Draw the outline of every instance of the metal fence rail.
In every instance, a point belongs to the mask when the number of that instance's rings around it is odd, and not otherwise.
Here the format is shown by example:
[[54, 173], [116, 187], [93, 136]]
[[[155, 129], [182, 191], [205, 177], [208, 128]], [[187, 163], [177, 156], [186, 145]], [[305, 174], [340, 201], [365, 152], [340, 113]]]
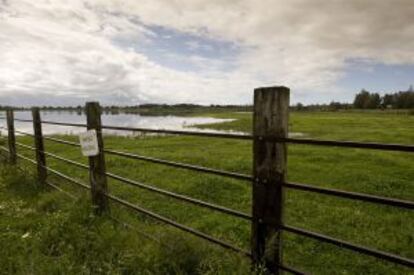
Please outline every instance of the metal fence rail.
[[[156, 242], [161, 245], [170, 249], [172, 249], [172, 247], [171, 247], [160, 241], [160, 240], [149, 234], [137, 229], [137, 228], [123, 221], [122, 221], [111, 215], [109, 215], [109, 218], [127, 228], [132, 229], [140, 234], [146, 238]], [[79, 198], [66, 191], [61, 188], [55, 184], [52, 183], [48, 180], [46, 184], [56, 190], [63, 193], [72, 199], [77, 199]], [[19, 154], [19, 158], [20, 157], [24, 160], [28, 161], [33, 164], [36, 164], [36, 161], [25, 157]], [[4, 147], [0, 146], [0, 149], [8, 153], [10, 152]], [[24, 172], [25, 172], [20, 166], [16, 167]], [[7, 159], [3, 154], [0, 154], [0, 156]], [[5, 137], [0, 136], [0, 138], [4, 138]], [[87, 187], [86, 184], [85, 187]]]
[[[126, 201], [118, 197], [105, 193], [104, 195], [110, 199], [120, 204], [136, 211], [150, 216], [155, 219], [192, 234], [203, 239], [216, 244], [245, 256], [251, 257], [251, 253], [228, 243], [196, 230], [167, 218]], [[74, 183], [83, 188], [90, 190], [90, 187], [60, 172], [55, 170], [48, 167], [45, 167], [52, 173], [70, 182]], [[36, 161], [25, 156], [17, 153], [17, 157], [18, 157], [31, 163], [37, 165]], [[30, 149], [34, 148], [23, 144], [18, 144], [21, 146]], [[0, 145], [0, 149], [9, 152], [5, 147], [1, 146]], [[289, 267], [283, 267], [284, 269], [289, 270], [295, 270]], [[302, 274], [304, 273], [298, 272], [295, 274]]]
[[[225, 138], [229, 139], [250, 140], [254, 140], [255, 138], [269, 141], [286, 143], [297, 144], [322, 146], [335, 147], [341, 147], [359, 149], [368, 149], [390, 151], [410, 152], [414, 152], [414, 145], [398, 144], [387, 144], [367, 142], [343, 141], [325, 140], [306, 138], [291, 138], [289, 137], [283, 138], [272, 136], [256, 136], [248, 134], [232, 134], [209, 132], [182, 131], [174, 130], [129, 127], [118, 126], [102, 125], [102, 129], [137, 132], [152, 133], [176, 135], [198, 136], [203, 137]], [[71, 123], [65, 122], [42, 121], [43, 124], [47, 124], [87, 128], [86, 124]], [[25, 122], [32, 122], [32, 120], [22, 119], [15, 119], [16, 121]]]
[[[112, 173], [104, 173], [109, 177], [128, 184], [137, 187], [160, 194], [167, 196], [187, 202], [200, 206], [208, 208], [237, 217], [239, 217], [247, 220], [251, 220], [251, 216], [241, 212], [221, 206], [206, 202], [196, 199], [191, 198], [187, 196], [179, 194], [169, 191], [158, 188], [136, 181], [126, 178], [120, 176]], [[64, 158], [48, 152], [43, 152], [47, 155], [53, 158], [57, 159], [84, 169], [89, 170], [89, 166], [80, 163], [75, 161]], [[35, 151], [37, 148], [16, 142], [16, 145]]]
[[335, 245], [344, 248], [374, 257], [391, 262], [409, 267], [414, 268], [414, 260], [406, 258], [393, 254], [358, 245], [345, 241], [335, 238], [330, 237], [323, 234], [317, 233], [299, 228], [287, 225], [282, 225], [282, 229], [288, 232], [307, 237]]
[[281, 142], [285, 142], [295, 144], [315, 145], [320, 146], [341, 147], [359, 149], [369, 149], [389, 151], [412, 152], [414, 152], [414, 145], [394, 144], [387, 144], [364, 142], [342, 141], [325, 140], [298, 138], [291, 138], [279, 139], [275, 138], [274, 141], [276, 142], [280, 141]]
[[[304, 145], [377, 150], [412, 153], [414, 149], [414, 145], [324, 140], [304, 138], [291, 138], [287, 136], [289, 90], [284, 87], [255, 89], [254, 122], [253, 134], [228, 134], [209, 132], [196, 132], [101, 125], [98, 103], [88, 103], [86, 107], [87, 123], [85, 124], [50, 121], [40, 121], [39, 110], [34, 108], [33, 120], [25, 119], [13, 119], [13, 111], [7, 112], [8, 127], [0, 127], [8, 131], [8, 149], [2, 146], [0, 148], [8, 152], [12, 161], [13, 153], [19, 158], [27, 161], [81, 187], [91, 190], [93, 197], [101, 197], [100, 203], [105, 203], [104, 198], [118, 203], [137, 212], [145, 214], [155, 219], [250, 258], [256, 265], [262, 262], [271, 273], [278, 274], [280, 269], [296, 274], [305, 273], [284, 265], [281, 256], [281, 231], [287, 232], [327, 243], [404, 266], [414, 268], [414, 260], [390, 253], [370, 248], [304, 229], [284, 224], [282, 218], [283, 204], [273, 205], [282, 200], [282, 190], [288, 189], [319, 194], [411, 210], [414, 210], [414, 202], [412, 201], [315, 186], [307, 184], [290, 182], [285, 179], [286, 161], [283, 156], [287, 154], [287, 144], [300, 144]], [[245, 174], [167, 160], [104, 148], [102, 140], [102, 130], [124, 131], [174, 135], [179, 135], [240, 140], [253, 141], [253, 175]], [[147, 162], [250, 182], [253, 189], [253, 208], [252, 215], [162, 189], [111, 173], [106, 172], [103, 157], [104, 153], [120, 157]], [[106, 191], [106, 178], [111, 178], [139, 188], [250, 221], [252, 225], [252, 242], [251, 253], [203, 233], [112, 195]], [[80, 147], [79, 143], [48, 136], [39, 136], [14, 129], [13, 121], [32, 122], [38, 134], [41, 124], [80, 127], [96, 130], [99, 147], [100, 157], [90, 157], [88, 165], [15, 141], [14, 132], [33, 137], [37, 140], [42, 139], [66, 145]], [[45, 165], [15, 152], [16, 145], [36, 152], [37, 159], [43, 155], [89, 171], [92, 188], [83, 183]], [[277, 245], [271, 244], [272, 253], [276, 253], [274, 259], [264, 258], [264, 249], [273, 235], [278, 236]], [[276, 169], [275, 161], [279, 165]], [[98, 190], [95, 185], [101, 186]]]
[[[250, 181], [254, 178], [251, 176], [244, 174], [232, 172], [225, 171], [211, 168], [194, 165], [177, 162], [164, 160], [146, 156], [139, 155], [131, 153], [124, 152], [108, 149], [104, 149], [104, 152], [113, 155], [115, 155], [127, 158], [145, 161], [151, 162], [184, 169], [191, 170], [223, 176], [227, 177], [241, 180]], [[44, 136], [43, 139], [48, 140], [63, 144], [69, 145], [77, 147], [80, 147], [80, 144], [75, 142]], [[14, 131], [22, 134], [30, 136], [35, 136], [29, 133], [15, 130], [17, 131]], [[0, 128], [7, 129], [6, 127], [0, 127]]]
[[[112, 216], [113, 215], [109, 215], [109, 218], [120, 224], [125, 227], [132, 229], [140, 234], [146, 238], [156, 242], [161, 245], [162, 245], [171, 249], [172, 248], [163, 243], [158, 239], [149, 234], [137, 229], [137, 228]], [[66, 191], [61, 188], [55, 184], [51, 183], [49, 179], [46, 183], [47, 185], [58, 191], [63, 193], [72, 199], [77, 199], [79, 198]], [[19, 157], [23, 159], [24, 160], [28, 161], [33, 164], [36, 164], [36, 161], [25, 157], [19, 154]], [[6, 148], [2, 147], [0, 147], [2, 150], [8, 153], [9, 152]], [[89, 186], [85, 185], [80, 186], [89, 190]], [[4, 157], [6, 156], [2, 155], [0, 156]], [[18, 167], [16, 167], [20, 169], [22, 168]]]
[[129, 153], [114, 150], [106, 149], [105, 148], [104, 152], [109, 154], [123, 157], [132, 159], [145, 161], [174, 167], [201, 172], [222, 176], [240, 180], [248, 181], [250, 182], [253, 178], [252, 176], [244, 174], [226, 171], [210, 168], [200, 166], [181, 163], [179, 162], [169, 161], [161, 159]]
[[340, 190], [336, 189], [319, 187], [300, 183], [284, 182], [283, 186], [290, 189], [305, 191], [322, 194], [343, 198], [379, 204], [409, 209], [411, 210], [414, 209], [414, 202], [405, 200], [390, 198], [381, 196], [377, 196], [360, 193]]
[[[322, 194], [344, 198], [392, 206], [408, 209], [414, 209], [414, 202], [410, 201], [366, 194], [355, 192], [346, 191], [330, 188], [325, 188], [301, 183], [285, 182], [283, 184], [286, 188]], [[170, 161], [129, 153], [112, 150], [108, 149], [104, 149], [104, 152], [110, 154], [128, 158], [151, 162], [170, 166], [180, 168], [213, 174], [227, 177], [251, 182], [254, 178], [250, 175], [237, 173], [220, 170], [199, 166]], [[80, 147], [79, 143], [72, 142], [56, 138], [44, 137], [44, 139], [68, 145]], [[83, 165], [55, 155], [47, 152], [43, 152], [48, 156], [77, 165], [82, 165], [82, 168], [89, 169], [87, 165]], [[27, 135], [32, 135], [28, 133], [15, 130], [18, 132]], [[16, 143], [17, 145], [24, 146], [23, 144]], [[35, 150], [32, 146], [30, 149]]]
[[209, 203], [196, 199], [191, 198], [187, 196], [168, 191], [151, 186], [126, 178], [120, 176], [112, 173], [105, 173], [109, 177], [128, 184], [157, 193], [177, 199], [191, 203], [195, 205], [201, 206], [207, 208], [224, 213], [247, 220], [251, 220], [253, 218], [249, 215], [235, 210]]
[[[71, 160], [68, 159], [46, 151], [42, 151], [45, 155], [49, 156], [55, 159], [63, 161], [67, 163], [84, 169], [89, 170], [89, 166], [75, 161]], [[27, 145], [17, 142], [16, 141], [16, 145], [17, 145], [24, 148], [29, 149], [33, 151], [36, 151], [36, 148], [32, 146]]]

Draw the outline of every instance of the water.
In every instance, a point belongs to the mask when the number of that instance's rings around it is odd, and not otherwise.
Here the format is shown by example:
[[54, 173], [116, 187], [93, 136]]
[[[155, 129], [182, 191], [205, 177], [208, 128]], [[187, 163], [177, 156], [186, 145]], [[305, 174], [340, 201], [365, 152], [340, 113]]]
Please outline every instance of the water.
[[[167, 115], [161, 116], [144, 116], [137, 114], [116, 114], [106, 113], [101, 116], [103, 125], [114, 126], [142, 128], [192, 131], [201, 132], [228, 133], [239, 134], [248, 134], [244, 132], [225, 130], [203, 129], [198, 129], [195, 125], [228, 122], [235, 119], [224, 119], [208, 117], [188, 117]], [[41, 116], [43, 121], [63, 122], [85, 124], [87, 119], [84, 114], [80, 114], [76, 112], [64, 111], [42, 111]], [[84, 127], [61, 126], [61, 125], [42, 124], [43, 134], [47, 135], [60, 134], [76, 135], [86, 130]], [[22, 132], [33, 133], [33, 126], [31, 122], [23, 122], [15, 121], [15, 129]], [[104, 134], [127, 136], [137, 136], [142, 134], [139, 132], [123, 131], [104, 129]], [[25, 111], [15, 111], [15, 118], [32, 120], [31, 112]], [[299, 137], [304, 136], [302, 133], [289, 133], [289, 137]], [[6, 127], [6, 119], [1, 119], [0, 126]], [[5, 129], [0, 129], [0, 133], [6, 134]]]
[[[223, 119], [208, 117], [185, 117], [168, 115], [166, 116], [144, 116], [137, 114], [107, 114], [102, 114], [102, 125], [129, 127], [157, 129], [179, 130], [205, 132], [230, 133], [241, 133], [233, 131], [221, 131], [209, 129], [199, 129], [194, 127], [194, 125], [202, 124], [217, 123], [233, 121], [233, 119]], [[77, 123], [86, 124], [86, 118], [84, 114], [78, 114], [77, 112], [61, 111], [45, 111], [40, 113], [43, 121], [63, 122], [72, 123]], [[73, 135], [85, 131], [85, 127], [77, 127], [56, 125], [42, 124], [43, 134], [47, 135], [58, 134], [68, 134]], [[24, 132], [33, 133], [33, 127], [31, 122], [23, 122], [15, 121], [15, 129]], [[139, 132], [109, 130], [104, 129], [104, 134], [119, 135], [139, 135]], [[16, 119], [32, 119], [31, 112], [20, 111], [16, 111], [14, 115]], [[6, 126], [6, 120], [1, 120], [1, 125]]]

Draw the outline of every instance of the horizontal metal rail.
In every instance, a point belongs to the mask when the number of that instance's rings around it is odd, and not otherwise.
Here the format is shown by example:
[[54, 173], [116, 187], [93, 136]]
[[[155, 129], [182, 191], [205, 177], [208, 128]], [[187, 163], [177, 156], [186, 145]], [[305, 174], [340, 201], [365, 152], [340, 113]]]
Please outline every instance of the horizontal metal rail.
[[[147, 238], [157, 242], [162, 245], [164, 246], [164, 245], [164, 244], [160, 242], [161, 241], [152, 236], [148, 234], [137, 229], [131, 225], [127, 223], [123, 222], [116, 218], [112, 216], [109, 216], [111, 219], [119, 223], [125, 227], [129, 227], [129, 228], [133, 229]], [[73, 199], [74, 199], [78, 198], [73, 195], [54, 184], [50, 183], [50, 181], [46, 181], [45, 183], [49, 186], [63, 193]], [[28, 158], [26, 158], [22, 156], [19, 157], [21, 157], [33, 163], [33, 164], [37, 164], [37, 162]], [[88, 187], [88, 186], [82, 184], [81, 186], [84, 188], [90, 189]], [[60, 173], [60, 176], [64, 174]], [[18, 144], [21, 145], [23, 144]], [[169, 246], [167, 246], [165, 245], [167, 247]]]
[[63, 144], [79, 147], [81, 146], [80, 143], [73, 142], [51, 137], [44, 136], [42, 137], [46, 140], [52, 141]]
[[[49, 152], [43, 151], [44, 154], [51, 157], [65, 162], [76, 166], [84, 169], [89, 170], [89, 166], [66, 158], [59, 156]], [[16, 145], [29, 149], [33, 151], [36, 151], [36, 148], [32, 146], [27, 145], [17, 142], [16, 141]]]
[[[295, 144], [301, 144], [325, 146], [345, 147], [350, 148], [372, 149], [393, 151], [414, 152], [414, 145], [392, 144], [387, 144], [363, 142], [343, 141], [309, 139], [287, 138], [281, 139], [270, 137], [254, 137], [250, 134], [232, 134], [208, 132], [199, 132], [187, 131], [173, 130], [157, 129], [141, 128], [117, 126], [102, 125], [102, 128], [105, 129], [140, 132], [159, 133], [178, 135], [198, 136], [207, 137], [225, 138], [247, 140], [251, 140], [255, 138], [259, 138], [270, 139], [277, 142], [285, 142]], [[42, 122], [44, 123], [81, 127], [85, 127], [87, 126], [84, 124], [62, 123], [56, 122]]]
[[[167, 247], [171, 249], [172, 248], [167, 245], [166, 245], [159, 240], [149, 234], [146, 233], [141, 231], [129, 224], [125, 222], [123, 222], [116, 218], [111, 215], [108, 217], [124, 226], [125, 227], [130, 227], [128, 228], [133, 229], [140, 234], [149, 239], [155, 241], [161, 245]], [[66, 191], [54, 184], [52, 184], [49, 180], [45, 182], [48, 186], [49, 186], [61, 192], [69, 197], [73, 199], [77, 199], [78, 198]], [[20, 156], [33, 163], [33, 164], [37, 164], [37, 162], [28, 158], [26, 158], [22, 156]], [[86, 185], [82, 185], [82, 187], [87, 188], [87, 186]]]
[[[42, 166], [50, 172], [66, 180], [76, 184], [81, 187], [86, 189], [90, 189], [90, 187], [68, 176], [58, 171], [48, 167], [44, 166]], [[26, 157], [20, 154], [16, 154], [16, 156], [20, 158], [30, 162], [36, 165], [37, 165], [37, 162], [34, 160]]]
[[[345, 198], [391, 206], [409, 209], [414, 209], [414, 202], [406, 200], [397, 199], [360, 193], [320, 187], [299, 183], [287, 182], [283, 184], [287, 188], [311, 192]], [[138, 155], [110, 150], [105, 150], [105, 152], [126, 157], [145, 160], [157, 163], [160, 163], [177, 167], [188, 168], [194, 170], [199, 170], [206, 172], [204, 169], [208, 170], [210, 169], [201, 167], [166, 161]], [[47, 155], [60, 160], [65, 161], [68, 163], [73, 164], [88, 170], [88, 166], [77, 162], [66, 159], [48, 152], [43, 152]], [[233, 173], [229, 172], [212, 169], [214, 174], [233, 177]], [[251, 176], [236, 173], [234, 178], [246, 180], [252, 180]], [[16, 142], [17, 145], [28, 148], [32, 150], [37, 150], [33, 147]], [[230, 176], [226, 173], [232, 174]]]
[[17, 133], [18, 133], [28, 136], [34, 137], [34, 134], [29, 133], [17, 130], [14, 131]]
[[[169, 134], [237, 139], [250, 140], [258, 138], [270, 140], [276, 142], [322, 146], [329, 146], [351, 148], [406, 152], [414, 152], [414, 145], [392, 144], [387, 144], [363, 142], [342, 141], [307, 139], [286, 138], [278, 139], [271, 137], [264, 137], [240, 134], [227, 134], [208, 132], [196, 132], [140, 128], [109, 126], [102, 126], [103, 129]], [[411, 267], [414, 267], [414, 261], [400, 256], [354, 244], [345, 241], [302, 229], [286, 225], [282, 225], [282, 229], [286, 231], [332, 244], [392, 262]], [[414, 209], [414, 202], [403, 200], [364, 194], [334, 189], [317, 187], [298, 183], [285, 182], [284, 186], [288, 188], [369, 202], [410, 209]], [[107, 176], [125, 183], [168, 196], [202, 206], [228, 214], [249, 220], [253, 219], [250, 215], [178, 194], [151, 186], [110, 173], [106, 173]], [[186, 169], [214, 174], [238, 179], [251, 181], [252, 177], [248, 175], [224, 171], [193, 165], [169, 161], [112, 150], [105, 150], [107, 153], [124, 157], [146, 161]], [[154, 217], [158, 216], [175, 224], [175, 222], [110, 195], [106, 194], [111, 200], [118, 199], [121, 204], [134, 209], [147, 214]], [[89, 189], [91, 188], [51, 168], [44, 167], [49, 171], [65, 179], [75, 183], [85, 188]], [[73, 164], [89, 170], [88, 166], [58, 156], [44, 151], [45, 154], [68, 163]], [[86, 124], [81, 124], [46, 121], [42, 123], [49, 124], [79, 127], [86, 127]], [[74, 146], [80, 146], [80, 144], [50, 137], [43, 137], [46, 139], [57, 142]], [[35, 164], [36, 162], [17, 153], [18, 157], [25, 159]], [[178, 224], [189, 230], [182, 229], [190, 233], [191, 228]], [[15, 121], [32, 122], [32, 120], [25, 120], [17, 119]], [[16, 131], [16, 132], [32, 136], [32, 134]], [[210, 238], [212, 237], [200, 232], [195, 231]], [[30, 146], [23, 145], [30, 149], [36, 149]]]
[[316, 240], [325, 242], [331, 244], [354, 251], [388, 261], [409, 267], [414, 268], [414, 260], [396, 255], [358, 245], [349, 242], [334, 238], [318, 233], [287, 225], [282, 225], [282, 230], [306, 237], [312, 238]]
[[151, 162], [154, 163], [190, 170], [208, 173], [227, 177], [236, 179], [249, 181], [253, 180], [253, 177], [245, 174], [243, 174], [215, 169], [199, 166], [170, 161], [139, 155], [131, 153], [122, 152], [108, 149], [103, 152], [110, 154], [128, 158], [133, 159]]
[[239, 134], [213, 133], [215, 132], [198, 132], [188, 131], [174, 130], [158, 129], [142, 128], [128, 127], [116, 126], [102, 125], [102, 129], [107, 129], [124, 131], [143, 132], [151, 133], [170, 134], [176, 135], [199, 136], [206, 137], [225, 138], [247, 140], [253, 139], [251, 135]]
[[282, 185], [287, 188], [316, 193], [334, 196], [344, 198], [374, 203], [403, 208], [408, 209], [414, 209], [414, 201], [403, 200], [372, 195], [365, 194], [361, 193], [346, 191], [335, 189], [325, 188], [298, 183], [287, 182]]
[[[49, 136], [43, 136], [43, 139], [56, 142], [59, 143], [74, 146], [79, 147], [81, 146], [80, 143], [73, 142], [57, 138], [47, 137]], [[17, 130], [14, 131], [17, 133], [19, 133], [27, 136], [31, 136], [34, 137], [34, 134]], [[6, 130], [8, 129], [5, 127], [0, 127]]]
[[22, 122], [33, 122], [33, 120], [25, 119], [14, 118], [15, 121]]
[[[128, 223], [120, 220], [117, 218], [111, 215], [107, 216], [114, 221], [118, 223], [124, 227], [127, 228], [131, 229], [148, 239], [156, 242], [161, 245], [170, 249], [172, 249], [173, 248], [169, 246], [161, 242], [161, 241], [150, 234], [147, 233], [140, 230]], [[77, 199], [77, 197], [64, 190], [56, 185], [51, 183], [47, 180], [45, 183], [56, 190], [61, 192], [66, 195], [72, 199]]]
[[[249, 134], [232, 134], [208, 132], [202, 132], [184, 131], [172, 130], [156, 129], [113, 126], [103, 125], [102, 129], [108, 129], [126, 131], [146, 132], [153, 133], [161, 133], [177, 135], [202, 136], [207, 137], [228, 138], [232, 139], [251, 140], [256, 138], [261, 139], [265, 139], [277, 142], [284, 142], [294, 144], [299, 144], [324, 146], [364, 149], [369, 149], [389, 151], [414, 152], [414, 145], [394, 144], [388, 144], [365, 142], [344, 141], [324, 140], [304, 138], [285, 138], [265, 137], [259, 136], [255, 137]], [[79, 124], [58, 122], [44, 121], [41, 123], [79, 127], [86, 127], [86, 124]], [[32, 121], [30, 120], [18, 120], [21, 121]], [[3, 127], [1, 128], [8, 129]]]
[[[51, 183], [50, 180], [48, 180], [44, 183], [47, 185], [59, 191], [72, 198], [72, 199], [76, 199], [76, 197], [68, 192], [64, 190], [56, 185]], [[31, 159], [25, 157], [21, 155], [18, 155], [18, 157], [19, 157], [26, 160], [27, 161], [29, 161], [34, 164], [37, 164], [37, 162]], [[8, 150], [5, 150], [4, 147], [0, 149], [2, 149], [8, 152]], [[22, 168], [17, 167], [20, 169]], [[26, 171], [21, 170], [24, 172]]]
[[[14, 130], [16, 133], [20, 133], [24, 135], [30, 136], [34, 136], [34, 134], [29, 133], [16, 130]], [[8, 130], [8, 128], [3, 126], [0, 126], [1, 129]]]
[[[49, 136], [43, 136], [43, 139], [56, 142], [59, 143], [68, 145], [80, 147], [81, 145], [78, 143], [65, 140], [57, 138], [47, 137]], [[15, 132], [23, 134], [29, 136], [34, 136], [34, 134], [29, 133], [15, 130]]]
[[275, 141], [284, 142], [295, 144], [315, 145], [322, 146], [344, 147], [349, 148], [371, 149], [378, 150], [393, 151], [410, 152], [414, 152], [414, 145], [394, 144], [371, 143], [367, 142], [342, 141], [325, 140], [311, 139], [285, 138], [283, 139], [274, 139]]
[[[239, 248], [221, 240], [215, 238], [206, 234], [189, 227], [181, 224], [138, 206], [130, 203], [126, 201], [114, 196], [109, 194], [105, 194], [108, 198], [138, 212], [148, 215], [157, 220], [161, 221], [184, 231], [211, 242], [233, 251], [241, 254], [250, 258], [252, 256], [250, 252]], [[79, 182], [53, 169], [48, 168], [49, 171], [67, 180], [77, 184], [86, 189], [90, 189], [90, 187]], [[305, 273], [297, 270], [291, 267], [283, 265], [279, 265], [279, 269], [290, 272], [293, 274], [304, 275]], [[37, 162], [31, 159], [21, 155], [17, 153], [17, 156], [30, 162], [37, 165]], [[8, 151], [5, 147], [0, 147], [6, 151]]]
[[[129, 179], [110, 173], [106, 173], [107, 176], [112, 178], [129, 184], [135, 186], [154, 192], [181, 200], [218, 211], [235, 216], [249, 220], [253, 219], [250, 215], [234, 210], [196, 199], [183, 195], [161, 189], [151, 186]], [[79, 167], [89, 170], [88, 166], [75, 161], [70, 160], [56, 155], [48, 152], [43, 152], [47, 155], [60, 160]], [[36, 148], [23, 144], [16, 142], [16, 145], [36, 151]]]
[[284, 265], [279, 265], [281, 264], [277, 265], [280, 270], [286, 271], [292, 274], [299, 275], [306, 275], [310, 273], [306, 273], [297, 269], [283, 264]]
[[219, 245], [223, 247], [246, 256], [251, 257], [251, 253], [243, 250], [230, 244], [220, 240], [201, 232], [189, 227], [176, 222], [172, 220], [138, 206], [124, 200], [115, 196], [109, 194], [105, 194], [108, 198], [121, 204], [129, 208], [134, 210], [152, 217], [153, 218], [173, 226], [196, 236], [214, 243]]
[[[6, 147], [2, 146], [0, 146], [0, 149], [8, 153], [10, 153], [10, 152]], [[7, 158], [7, 157], [6, 156], [6, 158]]]
[[37, 165], [37, 162], [34, 160], [24, 156], [20, 154], [16, 153], [16, 156], [31, 163], [35, 165]]
[[[105, 196], [114, 201], [124, 206], [141, 213], [149, 216], [157, 220], [165, 223], [182, 230], [186, 232], [208, 241], [216, 244], [222, 247], [233, 251], [234, 252], [239, 253], [244, 256], [251, 258], [252, 254], [248, 251], [244, 250], [233, 245], [223, 241], [201, 232], [185, 225], [179, 223], [148, 210], [143, 208], [139, 206], [126, 201], [118, 197], [109, 194], [105, 194]], [[282, 265], [278, 265], [280, 269], [290, 272], [294, 274], [298, 274], [303, 275], [301, 274], [306, 274], [293, 268]]]
[[[59, 143], [74, 146], [79, 147], [81, 146], [80, 143], [73, 142], [57, 138], [50, 137], [46, 136], [43, 136], [43, 139]], [[34, 134], [29, 133], [15, 130], [15, 132], [23, 134], [29, 136], [34, 136]]]
[[[125, 206], [141, 213], [151, 216], [151, 217], [185, 231], [199, 237], [219, 245], [225, 248], [232, 250], [245, 256], [251, 257], [251, 253], [243, 250], [230, 244], [215, 238], [184, 225], [178, 223], [174, 221], [152, 212], [130, 203], [115, 196], [109, 194], [105, 194], [108, 198]], [[57, 175], [65, 179], [75, 183], [87, 189], [91, 188], [53, 169], [49, 168], [48, 170]], [[33, 164], [37, 164], [37, 162], [31, 159], [21, 155], [17, 153], [17, 156], [28, 161], [32, 162]]]
[[251, 140], [255, 138], [261, 138], [268, 139], [272, 140], [276, 142], [285, 142], [295, 144], [305, 144], [309, 145], [330, 146], [342, 147], [355, 148], [372, 149], [393, 151], [414, 152], [414, 145], [392, 144], [371, 143], [367, 142], [340, 141], [311, 139], [285, 138], [283, 139], [271, 137], [254, 137], [249, 134], [227, 134], [223, 133], [203, 132], [182, 131], [172, 130], [153, 129], [143, 128], [126, 127], [116, 126], [111, 126], [103, 125], [102, 128], [106, 129], [143, 132], [157, 133], [174, 134], [181, 135], [200, 136], [209, 137], [226, 138], [247, 140]]
[[76, 123], [61, 122], [47, 121], [41, 121], [42, 124], [59, 125], [64, 126], [79, 127], [86, 128], [87, 126], [86, 124]]
[[161, 241], [161, 240], [155, 237], [150, 234], [137, 229], [136, 227], [115, 217], [111, 215], [109, 215], [109, 218], [118, 223], [125, 228], [127, 228], [133, 230], [138, 233], [144, 237], [157, 243], [162, 246], [167, 248], [171, 250], [173, 249], [172, 247], [162, 242]]
[[126, 178], [108, 172], [104, 173], [109, 177], [131, 185], [157, 193], [171, 197], [197, 205], [221, 212], [248, 220], [251, 220], [252, 218], [250, 215], [234, 210], [196, 199], [183, 195], [168, 191], [151, 186]]
[[84, 184], [79, 181], [76, 180], [58, 171], [51, 168], [45, 167], [48, 171], [66, 180], [76, 184], [81, 187], [85, 189], [90, 189], [90, 186]]
[[82, 168], [86, 170], [89, 170], [89, 166], [75, 161], [64, 158], [54, 154], [48, 152], [44, 152], [45, 154], [45, 155], [49, 156], [58, 160], [64, 161], [65, 162], [76, 166]]
[[46, 184], [51, 187], [57, 190], [58, 191], [62, 192], [64, 194], [73, 199], [76, 199], [76, 197], [68, 192], [57, 186], [58, 185], [53, 184], [49, 181], [45, 181], [45, 185]]
[[[252, 135], [238, 134], [230, 134], [210, 132], [202, 132], [184, 131], [176, 130], [156, 129], [142, 128], [128, 127], [118, 126], [102, 125], [102, 129], [107, 129], [125, 131], [141, 132], [156, 133], [170, 134], [177, 135], [202, 136], [207, 137], [226, 138], [237, 139], [245, 139], [249, 140], [252, 139]], [[46, 124], [77, 127], [82, 127], [86, 128], [87, 126], [86, 124], [74, 123], [63, 122], [47, 121], [42, 121], [42, 124]], [[32, 120], [22, 119], [15, 119], [16, 121], [25, 122], [33, 122]]]

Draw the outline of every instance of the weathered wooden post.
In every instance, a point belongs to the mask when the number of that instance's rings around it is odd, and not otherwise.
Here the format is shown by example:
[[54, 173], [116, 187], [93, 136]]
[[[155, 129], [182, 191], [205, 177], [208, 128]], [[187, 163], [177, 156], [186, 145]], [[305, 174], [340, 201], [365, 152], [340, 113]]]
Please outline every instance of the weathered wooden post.
[[99, 214], [109, 211], [109, 206], [108, 199], [105, 195], [108, 191], [107, 185], [106, 170], [105, 160], [103, 151], [104, 147], [102, 135], [101, 120], [101, 109], [98, 102], [87, 102], [85, 107], [87, 118], [87, 129], [96, 131], [98, 146], [98, 154], [95, 156], [89, 156], [89, 173], [91, 189], [92, 202], [96, 207], [96, 213]]
[[34, 134], [34, 142], [36, 150], [37, 172], [38, 180], [40, 184], [45, 184], [47, 176], [46, 161], [46, 159], [44, 151], [44, 145], [42, 131], [42, 127], [40, 113], [39, 108], [33, 106], [32, 110], [32, 114]]
[[9, 108], [6, 112], [7, 119], [8, 137], [9, 157], [9, 162], [12, 164], [16, 164], [16, 141], [15, 137], [14, 118], [14, 114], [13, 109]]
[[290, 92], [289, 88], [283, 87], [266, 87], [255, 89], [254, 94], [253, 134], [254, 138], [253, 145], [253, 173], [254, 177], [253, 188], [253, 199], [252, 212], [253, 216], [252, 229], [251, 246], [254, 264], [264, 266], [269, 274], [280, 274], [278, 265], [282, 263], [282, 247], [281, 228], [283, 212], [284, 198], [282, 184], [285, 181], [287, 169], [287, 146], [285, 142], [275, 141], [280, 138], [286, 138], [288, 135], [289, 96]]

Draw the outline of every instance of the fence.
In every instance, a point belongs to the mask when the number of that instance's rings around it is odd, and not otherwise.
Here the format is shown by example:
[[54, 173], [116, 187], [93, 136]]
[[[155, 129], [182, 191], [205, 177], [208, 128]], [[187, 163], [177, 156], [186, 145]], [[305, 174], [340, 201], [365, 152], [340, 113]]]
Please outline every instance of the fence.
[[[317, 240], [408, 267], [414, 267], [414, 260], [349, 242], [300, 228], [283, 223], [284, 189], [292, 189], [360, 201], [385, 205], [412, 210], [414, 209], [414, 202], [386, 197], [319, 187], [305, 184], [286, 181], [287, 159], [287, 144], [300, 144], [395, 151], [414, 153], [414, 145], [387, 144], [308, 139], [288, 137], [289, 89], [284, 87], [255, 88], [254, 95], [253, 135], [181, 131], [112, 126], [101, 124], [100, 109], [98, 102], [88, 102], [85, 108], [88, 123], [81, 124], [40, 120], [39, 108], [32, 108], [32, 120], [22, 119], [14, 119], [13, 110], [7, 110], [7, 127], [1, 127], [8, 131], [8, 148], [1, 146], [2, 150], [8, 152], [10, 163], [15, 164], [17, 157], [35, 164], [39, 183], [55, 186], [47, 181], [47, 173], [54, 174], [81, 187], [91, 191], [92, 200], [98, 215], [109, 210], [109, 200], [113, 201], [133, 210], [139, 212], [227, 249], [243, 255], [251, 259], [254, 265], [264, 265], [271, 274], [280, 274], [282, 270], [295, 274], [305, 274], [300, 271], [285, 265], [282, 260], [282, 232], [284, 231]], [[126, 131], [232, 139], [247, 140], [253, 141], [253, 175], [248, 175], [149, 157], [131, 153], [105, 149], [102, 134], [103, 129]], [[114, 174], [106, 171], [105, 154], [117, 155], [117, 156], [227, 177], [252, 183], [252, 215], [165, 190]], [[251, 250], [247, 251], [150, 211], [108, 193], [107, 178], [111, 178], [124, 183], [183, 201], [250, 221], [251, 225]], [[42, 124], [82, 127], [96, 130], [99, 149], [99, 155], [89, 157], [89, 166], [45, 151], [43, 141], [48, 140], [66, 145], [80, 147], [78, 143], [42, 135]], [[46, 166], [46, 156], [88, 170], [90, 177], [90, 186]], [[33, 123], [34, 134], [15, 130], [14, 121]], [[33, 136], [35, 147], [16, 142], [15, 133]], [[16, 152], [16, 145], [36, 152], [36, 160], [30, 159]]]

